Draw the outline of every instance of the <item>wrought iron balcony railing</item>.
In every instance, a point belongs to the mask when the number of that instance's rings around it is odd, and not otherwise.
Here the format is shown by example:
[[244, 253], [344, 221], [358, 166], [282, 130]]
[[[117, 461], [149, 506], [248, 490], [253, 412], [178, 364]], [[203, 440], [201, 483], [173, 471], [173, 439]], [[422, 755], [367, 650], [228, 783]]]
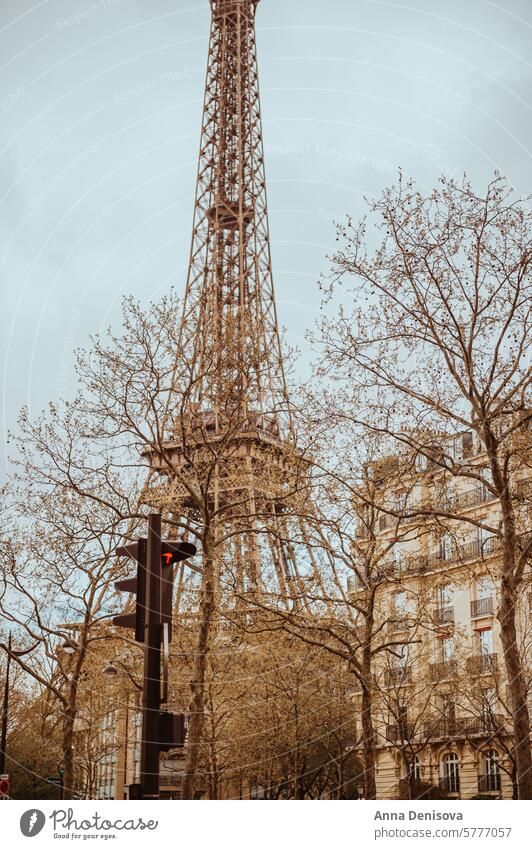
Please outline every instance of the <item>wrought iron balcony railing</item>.
[[452, 624], [454, 621], [454, 605], [443, 605], [435, 608], [433, 612], [433, 619], [436, 624]]
[[456, 676], [457, 672], [457, 665], [455, 660], [450, 660], [441, 662], [435, 663], [429, 665], [430, 675], [431, 681], [438, 681], [447, 679]]
[[394, 685], [410, 684], [412, 680], [412, 666], [407, 666], [397, 665], [385, 670], [385, 684], [388, 688]]
[[476, 734], [480, 735], [491, 734], [504, 731], [504, 717], [500, 714], [490, 714], [479, 717], [472, 717], [467, 719], [465, 725], [465, 730], [467, 734], [472, 735]]
[[388, 630], [395, 633], [402, 633], [408, 630], [410, 626], [410, 623], [414, 621], [409, 619], [407, 616], [398, 616], [395, 618], [391, 618], [388, 622]]
[[[421, 574], [447, 566], [465, 563], [472, 560], [482, 560], [489, 556], [496, 554], [501, 548], [501, 541], [495, 537], [489, 537], [483, 540], [476, 539], [464, 544], [454, 546], [445, 552], [438, 551], [431, 554], [405, 556], [394, 560], [390, 559], [376, 560], [366, 580], [368, 585], [373, 585], [387, 579], [399, 578], [404, 574]], [[352, 592], [363, 588], [363, 584], [358, 582], [354, 579], [348, 577], [348, 591]]]
[[501, 541], [495, 537], [490, 537], [483, 540], [476, 539], [464, 544], [455, 546], [445, 553], [440, 551], [425, 555], [406, 556], [400, 560], [394, 561], [390, 560], [382, 561], [379, 572], [390, 577], [394, 575], [398, 577], [402, 574], [420, 574], [441, 568], [447, 565], [454, 565], [474, 560], [479, 560], [496, 553], [501, 549]]
[[386, 740], [392, 742], [408, 741], [414, 739], [414, 728], [411, 723], [405, 722], [407, 723], [397, 723], [386, 725]]
[[427, 719], [424, 723], [424, 733], [425, 737], [433, 739], [444, 738], [450, 738], [459, 735], [459, 724], [455, 717], [434, 717]]
[[504, 731], [504, 717], [499, 714], [491, 714], [483, 717], [433, 717], [426, 720], [424, 724], [424, 734], [427, 738], [434, 739], [447, 739], [457, 737], [467, 737], [475, 735], [487, 735]]
[[471, 601], [471, 618], [475, 618], [493, 615], [494, 610], [493, 599], [492, 595], [487, 597], [478, 599]]
[[495, 672], [497, 669], [497, 653], [490, 653], [488, 654], [481, 654], [467, 658], [466, 669], [469, 674], [476, 675]]

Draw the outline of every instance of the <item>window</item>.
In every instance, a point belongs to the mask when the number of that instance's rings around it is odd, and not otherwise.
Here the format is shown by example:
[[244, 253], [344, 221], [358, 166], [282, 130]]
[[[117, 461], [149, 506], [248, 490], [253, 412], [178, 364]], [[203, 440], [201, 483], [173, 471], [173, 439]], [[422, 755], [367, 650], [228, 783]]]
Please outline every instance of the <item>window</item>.
[[354, 592], [356, 590], [357, 584], [357, 576], [355, 575], [350, 575], [352, 576], [347, 576], [346, 583], [346, 588], [348, 593]]
[[399, 513], [406, 509], [408, 506], [408, 497], [407, 493], [400, 493], [396, 494], [394, 502], [394, 510]]
[[456, 753], [446, 753], [443, 757], [440, 763], [440, 785], [445, 792], [452, 793], [459, 793], [460, 786], [459, 777], [459, 770], [458, 757]]
[[492, 580], [487, 576], [482, 576], [476, 579], [476, 597], [478, 600], [482, 599], [491, 598], [494, 590], [494, 586]]
[[407, 611], [407, 597], [405, 591], [399, 591], [394, 594], [393, 601], [394, 599], [394, 613], [399, 616], [404, 616]]
[[471, 613], [472, 617], [493, 616], [494, 586], [492, 580], [487, 576], [482, 576], [476, 579], [474, 590], [474, 597], [471, 601]]
[[440, 540], [440, 544], [439, 548], [440, 554], [440, 558], [443, 560], [447, 560], [451, 559], [452, 551], [452, 537], [448, 534], [444, 534]]
[[496, 537], [490, 532], [483, 528], [479, 528], [477, 538], [480, 551], [480, 555], [483, 557], [493, 552], [495, 544]]
[[484, 755], [485, 774], [495, 774], [499, 772], [499, 757], [497, 752], [493, 749], [487, 751]]
[[481, 697], [481, 702], [482, 718], [485, 724], [491, 724], [496, 712], [497, 704], [497, 695], [495, 687], [487, 687], [482, 690]]
[[266, 798], [266, 794], [265, 787], [258, 783], [254, 782], [250, 784], [250, 799], [255, 800], [263, 800]]
[[[439, 694], [439, 707], [442, 719], [449, 725], [454, 724], [455, 716], [455, 700], [452, 695], [447, 693]], [[449, 729], [449, 733], [453, 733], [454, 729]]]
[[416, 782], [420, 782], [421, 778], [421, 769], [419, 759], [416, 755], [407, 765], [406, 776], [410, 780]]
[[453, 441], [453, 456], [455, 461], [457, 462], [471, 455], [473, 446], [473, 434], [470, 432], [466, 432], [455, 437]]
[[454, 654], [454, 645], [453, 638], [449, 636], [439, 639], [439, 648], [440, 662], [445, 663], [449, 663], [452, 661]]
[[408, 712], [406, 703], [401, 702], [396, 702], [396, 715], [393, 721], [397, 721], [398, 738], [402, 740], [408, 740], [410, 736], [409, 733]]
[[436, 600], [438, 608], [442, 608], [452, 604], [452, 598], [453, 594], [452, 589], [452, 585], [448, 583], [438, 587], [436, 591]]
[[490, 749], [483, 753], [481, 767], [481, 775], [479, 779], [479, 788], [480, 792], [500, 791], [500, 772], [499, 755], [495, 749]]
[[394, 571], [396, 576], [399, 577], [401, 572], [402, 563], [403, 557], [402, 553], [401, 544], [396, 542], [392, 548], [392, 558], [394, 565]]
[[493, 654], [493, 629], [490, 627], [477, 632], [477, 637], [479, 652], [482, 655], [489, 655]]
[[396, 647], [396, 656], [397, 654], [396, 666], [403, 669], [408, 665], [409, 648], [408, 644], [401, 644]]

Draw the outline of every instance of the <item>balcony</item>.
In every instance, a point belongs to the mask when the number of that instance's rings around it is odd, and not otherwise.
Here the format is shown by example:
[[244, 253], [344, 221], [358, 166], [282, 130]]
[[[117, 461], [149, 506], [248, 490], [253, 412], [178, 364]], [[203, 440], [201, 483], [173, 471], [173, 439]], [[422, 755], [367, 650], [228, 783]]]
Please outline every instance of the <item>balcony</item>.
[[[491, 493], [486, 487], [480, 485], [461, 492], [450, 493], [441, 497], [425, 499], [416, 504], [409, 505], [405, 508], [406, 512], [413, 512], [417, 509], [423, 511], [442, 510], [455, 512], [468, 509], [495, 500], [496, 496]], [[383, 517], [379, 520], [386, 519], [379, 527], [379, 531], [392, 527], [393, 522], [410, 523], [420, 522], [420, 517], [414, 515], [399, 518], [390, 516]]]
[[493, 600], [493, 596], [482, 598], [471, 601], [471, 618], [479, 618], [485, 616], [492, 616], [494, 611]]
[[500, 539], [493, 537], [482, 540], [476, 539], [464, 544], [455, 546], [443, 556], [439, 551], [428, 555], [417, 555], [405, 558], [401, 563], [393, 564], [390, 560], [382, 564], [388, 568], [390, 575], [394, 569], [396, 573], [422, 574], [428, 571], [440, 569], [445, 566], [454, 565], [474, 560], [480, 560], [499, 551], [501, 547]]
[[500, 792], [501, 788], [501, 777], [499, 771], [478, 776], [478, 792], [481, 793]]
[[429, 664], [430, 676], [431, 681], [439, 681], [448, 679], [456, 676], [457, 672], [456, 660], [450, 660], [448, 661]]
[[496, 498], [488, 489], [482, 486], [478, 486], [460, 493], [456, 493], [451, 499], [451, 507], [454, 509], [466, 509], [470, 507], [479, 505], [490, 501]]
[[380, 532], [388, 529], [394, 526], [394, 524], [397, 525], [398, 520], [390, 515], [386, 514], [379, 515], [378, 525], [378, 529]]
[[453, 558], [459, 562], [465, 562], [469, 560], [480, 559], [495, 553], [501, 549], [501, 541], [496, 537], [488, 537], [484, 539], [476, 539], [456, 547], [456, 552]]
[[486, 654], [488, 653], [474, 656], [470, 656], [467, 660], [466, 667], [467, 672], [472, 675], [478, 675], [492, 673], [497, 670], [497, 653]]
[[397, 743], [399, 742], [412, 740], [414, 736], [414, 729], [411, 723], [399, 723], [391, 724], [386, 726], [386, 741]]
[[405, 616], [397, 616], [397, 618], [392, 618], [388, 621], [387, 626], [389, 631], [395, 633], [403, 633], [409, 629], [409, 618]]
[[524, 478], [516, 481], [515, 486], [515, 491], [517, 496], [522, 497], [528, 497], [532, 496], [532, 478]]
[[465, 721], [465, 732], [469, 735], [486, 735], [500, 732], [504, 730], [504, 717], [499, 714], [491, 714], [484, 716], [467, 718]]
[[451, 716], [443, 717], [433, 717], [424, 722], [424, 733], [425, 737], [432, 739], [442, 738], [447, 739], [460, 735], [460, 721], [457, 721], [455, 717]]
[[443, 625], [448, 624], [454, 623], [454, 605], [445, 605], [443, 606], [439, 606], [433, 610], [433, 621], [437, 624]]
[[396, 685], [410, 684], [412, 681], [412, 667], [397, 665], [385, 670], [385, 686], [389, 687]]
[[434, 739], [447, 739], [459, 737], [465, 738], [478, 735], [490, 735], [504, 730], [504, 719], [502, 715], [496, 714], [483, 717], [434, 717], [428, 720], [424, 724], [424, 734], [427, 738]]
[[454, 546], [443, 555], [438, 551], [428, 555], [418, 554], [401, 558], [396, 560], [386, 559], [375, 562], [374, 566], [366, 580], [369, 585], [374, 585], [385, 579], [399, 578], [405, 574], [414, 575], [468, 562], [474, 560], [482, 560], [489, 556], [496, 554], [501, 548], [501, 541], [495, 537], [490, 537], [483, 540], [476, 539], [464, 544]]

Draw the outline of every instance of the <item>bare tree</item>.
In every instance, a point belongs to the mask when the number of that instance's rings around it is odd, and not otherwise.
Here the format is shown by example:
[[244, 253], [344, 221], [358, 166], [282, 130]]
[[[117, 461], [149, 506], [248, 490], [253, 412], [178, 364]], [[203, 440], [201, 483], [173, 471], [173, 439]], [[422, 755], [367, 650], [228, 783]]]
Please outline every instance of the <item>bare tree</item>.
[[[18, 492], [15, 486], [11, 495], [2, 542], [2, 565], [0, 575], [0, 611], [3, 620], [14, 632], [11, 660], [50, 698], [61, 728], [61, 747], [65, 798], [75, 797], [74, 733], [80, 687], [84, 677], [89, 645], [102, 636], [98, 626], [109, 620], [110, 585], [119, 568], [113, 558], [121, 533], [115, 534], [102, 509], [97, 517], [74, 492], [57, 501], [38, 488]], [[10, 646], [2, 641], [0, 647], [7, 652]]]
[[402, 468], [388, 457], [382, 457], [381, 439], [367, 439], [364, 445], [340, 444], [329, 428], [329, 419], [316, 418], [317, 399], [307, 392], [305, 399], [307, 426], [311, 434], [312, 450], [308, 451], [308, 473], [312, 489], [312, 499], [303, 506], [305, 535], [320, 566], [320, 582], [309, 581], [304, 594], [291, 593], [289, 605], [282, 599], [250, 599], [250, 605], [268, 611], [269, 618], [250, 629], [281, 629], [310, 646], [318, 647], [331, 655], [333, 663], [341, 662], [350, 680], [355, 712], [360, 714], [361, 729], [356, 749], [363, 754], [365, 798], [376, 798], [375, 770], [377, 734], [375, 716], [380, 688], [377, 680], [383, 666], [400, 667], [408, 650], [419, 642], [419, 619], [415, 608], [404, 617], [389, 607], [388, 600], [401, 585], [401, 569], [395, 553], [401, 545], [419, 545], [419, 540], [429, 532], [424, 523], [411, 522], [407, 529], [401, 523], [401, 516], [388, 509], [388, 490], [381, 482], [386, 479], [388, 488], [399, 484], [404, 491], [407, 486]]
[[[217, 611], [234, 607], [239, 594], [261, 592], [297, 580], [297, 564], [292, 567], [278, 549], [287, 534], [281, 508], [304, 490], [300, 461], [292, 443], [283, 440], [278, 423], [278, 410], [251, 409], [248, 393], [255, 364], [242, 352], [223, 387], [223, 402], [211, 410], [209, 396], [198, 400], [198, 385], [219, 380], [215, 352], [205, 351], [199, 375], [195, 347], [183, 345], [181, 330], [182, 304], [172, 294], [146, 309], [127, 299], [121, 333], [94, 339], [90, 350], [78, 355], [79, 393], [73, 402], [54, 406], [34, 421], [22, 412], [18, 445], [23, 457], [19, 478], [22, 485], [30, 480], [53, 501], [77, 500], [85, 513], [102, 514], [101, 529], [120, 529], [129, 539], [150, 510], [162, 511], [165, 533], [193, 538], [199, 546], [201, 560], [195, 571], [196, 607], [194, 660], [190, 675], [189, 724], [182, 798], [193, 798], [204, 719], [205, 679], [210, 647], [216, 635]], [[216, 383], [216, 398], [222, 390]]]
[[[351, 430], [353, 440], [370, 432], [388, 440], [391, 453], [401, 454], [409, 463], [431, 463], [448, 479], [461, 478], [486, 487], [501, 504], [500, 521], [494, 523], [468, 518], [450, 504], [420, 504], [400, 512], [402, 516], [436, 517], [445, 523], [468, 522], [500, 544], [500, 596], [498, 616], [510, 694], [519, 798], [532, 798], [532, 769], [526, 684], [517, 643], [516, 604], [532, 545], [520, 507], [519, 481], [530, 456], [530, 374], [528, 353], [531, 309], [531, 226], [527, 203], [513, 198], [502, 178], [496, 176], [483, 197], [476, 194], [470, 184], [444, 180], [427, 198], [416, 191], [412, 183], [403, 179], [370, 205], [371, 223], [339, 226], [340, 243], [327, 286], [329, 295], [345, 285], [345, 298], [339, 314], [321, 324], [322, 357], [318, 372], [331, 383], [323, 405], [324, 415]], [[470, 431], [478, 442], [478, 461], [471, 459], [467, 450], [453, 450], [462, 433]]]

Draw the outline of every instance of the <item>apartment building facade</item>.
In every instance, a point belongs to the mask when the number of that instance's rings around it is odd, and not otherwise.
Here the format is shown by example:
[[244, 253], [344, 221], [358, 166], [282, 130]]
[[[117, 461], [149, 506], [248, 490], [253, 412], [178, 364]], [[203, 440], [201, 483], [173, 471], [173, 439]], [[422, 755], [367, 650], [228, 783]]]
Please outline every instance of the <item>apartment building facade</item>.
[[[501, 539], [491, 530], [499, 527], [501, 506], [490, 489], [490, 476], [482, 444], [469, 431], [447, 440], [445, 452], [453, 453], [465, 470], [464, 476], [450, 476], [424, 456], [417, 458], [411, 473], [400, 472], [400, 461], [390, 457], [384, 474], [376, 477], [382, 510], [375, 511], [370, 533], [367, 522], [360, 522], [359, 544], [381, 549], [381, 563], [369, 582], [351, 577], [348, 587], [352, 598], [367, 591], [372, 581], [376, 589], [376, 632], [388, 648], [376, 655], [373, 696], [376, 743], [376, 777], [377, 799], [440, 794], [447, 798], [512, 798], [515, 791], [511, 711], [497, 615], [501, 554]], [[532, 681], [531, 597], [526, 577], [518, 603], [518, 637], [527, 675]], [[519, 534], [530, 530], [530, 497], [532, 487], [521, 463], [514, 484]], [[360, 707], [360, 692], [354, 695], [355, 704]]]

